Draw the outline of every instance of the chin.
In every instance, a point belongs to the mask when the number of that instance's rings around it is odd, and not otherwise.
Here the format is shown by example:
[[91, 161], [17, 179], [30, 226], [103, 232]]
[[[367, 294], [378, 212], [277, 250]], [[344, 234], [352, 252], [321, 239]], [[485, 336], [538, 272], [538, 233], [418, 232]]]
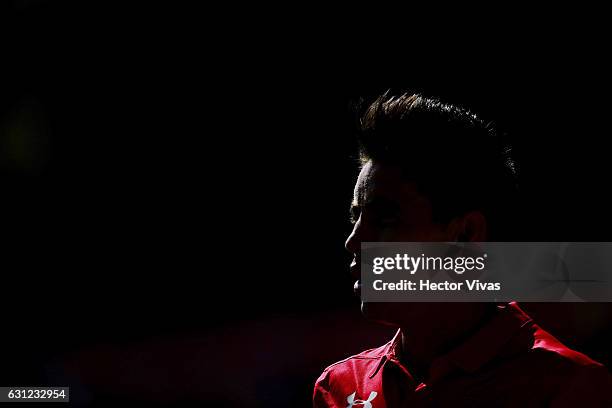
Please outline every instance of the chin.
[[432, 306], [428, 303], [416, 303], [402, 302], [398, 303], [376, 302], [361, 302], [361, 311], [364, 317], [371, 321], [386, 325], [397, 327], [417, 327], [424, 322], [432, 318]]

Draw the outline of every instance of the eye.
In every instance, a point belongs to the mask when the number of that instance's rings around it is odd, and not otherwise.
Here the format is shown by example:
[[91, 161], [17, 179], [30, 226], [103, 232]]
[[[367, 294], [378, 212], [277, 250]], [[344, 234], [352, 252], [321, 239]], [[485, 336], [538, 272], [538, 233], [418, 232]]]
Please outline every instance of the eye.
[[360, 216], [361, 210], [359, 206], [352, 205], [350, 209], [350, 220], [351, 224], [355, 224], [359, 218]]

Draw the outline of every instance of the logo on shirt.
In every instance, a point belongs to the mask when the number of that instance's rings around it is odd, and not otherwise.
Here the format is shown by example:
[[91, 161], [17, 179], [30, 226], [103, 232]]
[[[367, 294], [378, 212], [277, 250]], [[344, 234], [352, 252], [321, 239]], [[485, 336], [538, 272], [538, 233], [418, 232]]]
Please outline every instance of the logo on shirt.
[[364, 408], [372, 408], [372, 404], [371, 401], [377, 396], [377, 392], [376, 391], [372, 391], [366, 401], [358, 399], [356, 401], [355, 397], [356, 391], [355, 391], [347, 397], [347, 401], [349, 404], [346, 408], [351, 408], [355, 406], [361, 406]]

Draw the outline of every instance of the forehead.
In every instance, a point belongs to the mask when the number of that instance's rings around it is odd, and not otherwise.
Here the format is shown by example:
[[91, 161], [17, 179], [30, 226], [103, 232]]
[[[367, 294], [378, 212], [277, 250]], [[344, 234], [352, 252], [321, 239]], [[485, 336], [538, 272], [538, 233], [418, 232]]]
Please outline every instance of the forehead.
[[402, 201], [407, 202], [415, 199], [421, 197], [418, 193], [416, 183], [404, 180], [400, 167], [381, 164], [369, 161], [362, 167], [355, 186], [353, 201], [361, 205], [379, 197], [398, 202]]

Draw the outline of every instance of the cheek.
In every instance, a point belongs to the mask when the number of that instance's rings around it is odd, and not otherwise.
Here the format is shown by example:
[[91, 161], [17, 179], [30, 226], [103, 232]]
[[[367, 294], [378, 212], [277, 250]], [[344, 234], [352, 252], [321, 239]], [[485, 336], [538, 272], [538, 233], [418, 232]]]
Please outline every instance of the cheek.
[[409, 242], [444, 242], [449, 241], [449, 238], [443, 229], [434, 225], [423, 225], [423, 226], [399, 228], [393, 231], [384, 231], [385, 238], [384, 241]]

